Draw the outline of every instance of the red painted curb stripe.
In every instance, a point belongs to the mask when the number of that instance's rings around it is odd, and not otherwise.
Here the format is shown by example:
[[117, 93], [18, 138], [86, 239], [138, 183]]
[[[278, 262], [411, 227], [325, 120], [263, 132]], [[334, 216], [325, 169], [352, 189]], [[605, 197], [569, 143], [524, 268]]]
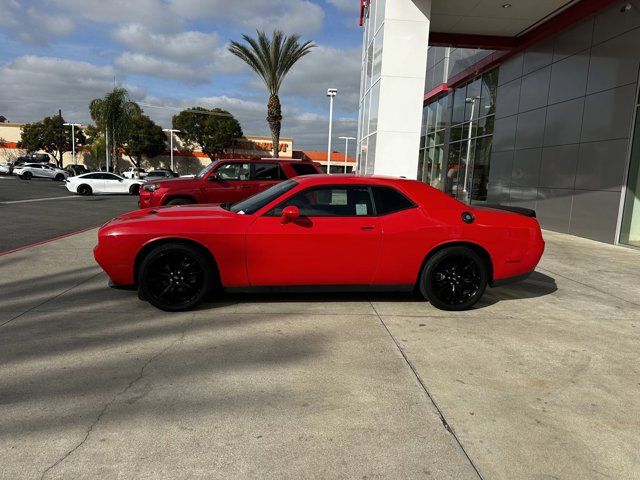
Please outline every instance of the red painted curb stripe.
[[78, 234], [83, 233], [88, 231], [99, 227], [101, 225], [96, 225], [79, 230], [60, 235], [41, 241], [31, 244], [19, 247], [9, 250], [0, 252], [0, 256], [6, 255], [30, 248], [38, 246], [45, 244], [68, 237]]

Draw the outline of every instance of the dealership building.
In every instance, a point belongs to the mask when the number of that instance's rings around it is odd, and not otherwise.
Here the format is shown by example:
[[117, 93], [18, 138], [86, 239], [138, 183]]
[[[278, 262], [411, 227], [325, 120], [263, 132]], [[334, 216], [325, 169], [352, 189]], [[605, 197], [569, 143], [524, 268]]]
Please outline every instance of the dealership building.
[[640, 246], [640, 133], [638, 85], [640, 58], [640, 1], [576, 0], [360, 0], [364, 40], [358, 142], [358, 168], [361, 173], [398, 175], [419, 179], [470, 204], [500, 204], [534, 208], [543, 228], [606, 242]]

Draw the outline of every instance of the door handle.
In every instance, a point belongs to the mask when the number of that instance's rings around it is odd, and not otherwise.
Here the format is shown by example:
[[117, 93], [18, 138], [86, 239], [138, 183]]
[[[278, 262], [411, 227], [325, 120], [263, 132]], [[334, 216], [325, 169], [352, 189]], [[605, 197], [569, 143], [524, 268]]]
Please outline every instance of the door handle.
[[241, 185], [240, 187], [244, 189], [248, 189], [252, 187], [249, 185]]
[[375, 228], [375, 226], [373, 225], [363, 225], [365, 226], [361, 226], [361, 230], [374, 230]]

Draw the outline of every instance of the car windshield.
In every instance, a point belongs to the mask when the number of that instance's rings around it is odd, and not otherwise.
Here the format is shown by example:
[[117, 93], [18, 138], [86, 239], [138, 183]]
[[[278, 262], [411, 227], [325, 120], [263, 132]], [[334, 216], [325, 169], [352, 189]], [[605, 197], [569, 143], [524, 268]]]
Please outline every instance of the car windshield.
[[217, 163], [218, 162], [212, 162], [201, 170], [197, 175], [196, 178], [200, 179], [204, 177]]
[[292, 180], [287, 180], [272, 186], [272, 187], [257, 194], [242, 201], [233, 204], [228, 208], [232, 212], [242, 214], [252, 214], [260, 209], [281, 195], [295, 187], [298, 184]]

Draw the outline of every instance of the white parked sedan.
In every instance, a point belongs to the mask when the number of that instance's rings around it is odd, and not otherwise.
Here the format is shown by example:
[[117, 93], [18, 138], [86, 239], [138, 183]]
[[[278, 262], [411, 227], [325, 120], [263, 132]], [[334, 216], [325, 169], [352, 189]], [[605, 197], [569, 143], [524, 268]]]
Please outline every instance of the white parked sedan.
[[66, 186], [69, 191], [80, 195], [103, 194], [125, 194], [138, 195], [140, 190], [140, 186], [145, 182], [138, 179], [126, 179], [115, 174], [107, 172], [93, 172], [71, 177], [66, 180]]
[[66, 171], [51, 165], [42, 163], [27, 163], [14, 167], [13, 174], [21, 177], [22, 179], [29, 180], [34, 177], [47, 178], [57, 181], [63, 181], [68, 175]]

